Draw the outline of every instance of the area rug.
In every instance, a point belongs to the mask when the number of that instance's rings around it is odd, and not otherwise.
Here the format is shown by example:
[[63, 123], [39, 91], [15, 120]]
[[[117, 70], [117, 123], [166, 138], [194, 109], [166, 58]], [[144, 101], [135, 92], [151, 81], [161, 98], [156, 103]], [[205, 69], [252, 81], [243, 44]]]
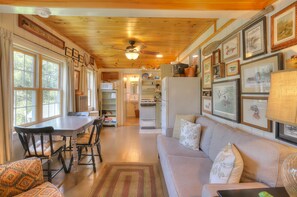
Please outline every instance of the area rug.
[[94, 185], [92, 189], [90, 197], [163, 197], [162, 185], [160, 176], [157, 164], [135, 163], [107, 163], [99, 173], [99, 178]]

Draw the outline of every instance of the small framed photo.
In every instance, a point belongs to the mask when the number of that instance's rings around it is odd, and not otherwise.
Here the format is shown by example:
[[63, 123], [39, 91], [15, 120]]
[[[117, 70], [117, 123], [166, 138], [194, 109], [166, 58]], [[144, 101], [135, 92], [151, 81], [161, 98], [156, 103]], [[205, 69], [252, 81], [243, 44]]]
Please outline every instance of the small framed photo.
[[271, 73], [282, 69], [283, 67], [282, 53], [278, 53], [261, 59], [244, 64], [241, 67], [241, 92], [244, 93], [248, 93], [265, 94], [269, 93], [270, 89], [270, 87]]
[[202, 92], [202, 96], [211, 97], [212, 95], [212, 91], [210, 90], [205, 90], [203, 91]]
[[212, 102], [213, 106], [212, 109], [212, 114], [220, 117], [226, 119], [237, 122], [239, 122], [239, 115], [240, 117], [239, 110], [239, 80], [237, 79], [235, 80], [231, 80], [219, 82], [214, 82], [213, 84], [212, 91], [213, 89]]
[[237, 60], [226, 64], [225, 69], [225, 71], [226, 77], [238, 75], [240, 74], [240, 67], [239, 60]]
[[79, 67], [79, 61], [77, 59], [73, 59], [73, 63], [74, 67]]
[[79, 63], [84, 63], [84, 56], [79, 54], [79, 58], [78, 59]]
[[266, 17], [264, 17], [259, 20], [247, 27], [248, 28], [243, 29], [243, 59], [245, 60], [267, 53], [267, 43], [266, 24]]
[[280, 123], [276, 123], [275, 127], [276, 129], [276, 138], [280, 140], [285, 141], [292, 144], [297, 145], [297, 126], [292, 126], [285, 124]]
[[205, 59], [204, 60], [202, 64], [203, 69], [202, 78], [203, 85], [201, 86], [205, 89], [211, 89], [212, 81], [212, 58], [211, 56]]
[[78, 70], [74, 70], [74, 88], [75, 90], [79, 90], [80, 78], [80, 71]]
[[72, 57], [78, 59], [79, 58], [79, 54], [78, 50], [77, 50], [73, 48], [72, 51]]
[[66, 47], [65, 48], [65, 55], [69, 57], [72, 57], [72, 50], [70, 48]]
[[223, 63], [219, 63], [221, 64], [214, 65], [213, 68], [213, 79], [215, 79], [224, 78], [225, 76], [225, 64]]
[[95, 65], [95, 60], [93, 56], [90, 56], [90, 63], [89, 61], [90, 65]]
[[221, 54], [220, 49], [218, 49], [212, 53], [214, 54], [212, 55], [213, 59], [212, 61], [213, 65], [216, 65], [221, 63]]
[[271, 16], [271, 51], [275, 51], [292, 46], [297, 44], [297, 25], [296, 21], [297, 13], [297, 2], [295, 2], [277, 13]]
[[242, 96], [241, 99], [241, 123], [258, 129], [266, 131], [271, 132], [271, 124], [272, 122], [266, 118], [266, 113], [268, 101], [268, 97], [260, 97], [246, 96]]
[[240, 33], [238, 33], [228, 39], [222, 43], [222, 47], [223, 49], [222, 51], [223, 61], [226, 62], [240, 57]]
[[203, 96], [202, 99], [202, 111], [209, 114], [212, 114], [212, 98], [208, 96]]

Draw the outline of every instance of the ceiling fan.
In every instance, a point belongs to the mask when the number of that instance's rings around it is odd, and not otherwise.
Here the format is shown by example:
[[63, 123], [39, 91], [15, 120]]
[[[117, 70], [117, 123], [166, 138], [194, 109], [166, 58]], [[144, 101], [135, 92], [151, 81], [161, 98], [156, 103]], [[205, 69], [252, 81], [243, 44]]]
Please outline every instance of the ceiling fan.
[[131, 45], [127, 46], [125, 50], [116, 48], [113, 49], [121, 50], [125, 51], [125, 56], [126, 54], [127, 59], [132, 60], [136, 60], [141, 52], [141, 54], [152, 55], [160, 55], [160, 53], [158, 52], [143, 50], [146, 46], [142, 44], [138, 45], [139, 46], [134, 46], [136, 42], [135, 40], [129, 40], [129, 44]]

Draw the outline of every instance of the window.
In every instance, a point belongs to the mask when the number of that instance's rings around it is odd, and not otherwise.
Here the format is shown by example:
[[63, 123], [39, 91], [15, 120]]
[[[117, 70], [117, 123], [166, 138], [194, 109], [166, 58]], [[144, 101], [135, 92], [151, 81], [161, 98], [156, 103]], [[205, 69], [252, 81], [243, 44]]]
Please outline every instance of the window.
[[61, 92], [62, 92], [60, 84], [61, 68], [60, 63], [45, 58], [41, 55], [35, 54], [16, 49], [13, 52], [13, 62], [14, 70], [13, 74], [14, 90], [14, 125], [26, 125], [41, 121], [41, 120], [61, 115]]
[[87, 72], [87, 79], [88, 95], [88, 107], [94, 107], [92, 106], [93, 102], [93, 93], [94, 95], [93, 87], [94, 83], [93, 85], [93, 72], [89, 70]]

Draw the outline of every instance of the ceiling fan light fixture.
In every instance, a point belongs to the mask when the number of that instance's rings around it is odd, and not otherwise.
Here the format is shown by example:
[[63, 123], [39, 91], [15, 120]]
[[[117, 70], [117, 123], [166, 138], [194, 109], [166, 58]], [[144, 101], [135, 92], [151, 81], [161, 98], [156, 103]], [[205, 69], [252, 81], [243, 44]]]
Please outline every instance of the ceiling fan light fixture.
[[49, 8], [41, 7], [39, 7], [35, 9], [36, 14], [41, 17], [44, 18], [48, 18], [51, 14], [51, 12]]
[[127, 59], [132, 60], [136, 60], [139, 56], [139, 52], [136, 50], [126, 50], [125, 54], [127, 58]]
[[157, 54], [156, 57], [159, 58], [163, 58], [163, 55], [161, 54]]

